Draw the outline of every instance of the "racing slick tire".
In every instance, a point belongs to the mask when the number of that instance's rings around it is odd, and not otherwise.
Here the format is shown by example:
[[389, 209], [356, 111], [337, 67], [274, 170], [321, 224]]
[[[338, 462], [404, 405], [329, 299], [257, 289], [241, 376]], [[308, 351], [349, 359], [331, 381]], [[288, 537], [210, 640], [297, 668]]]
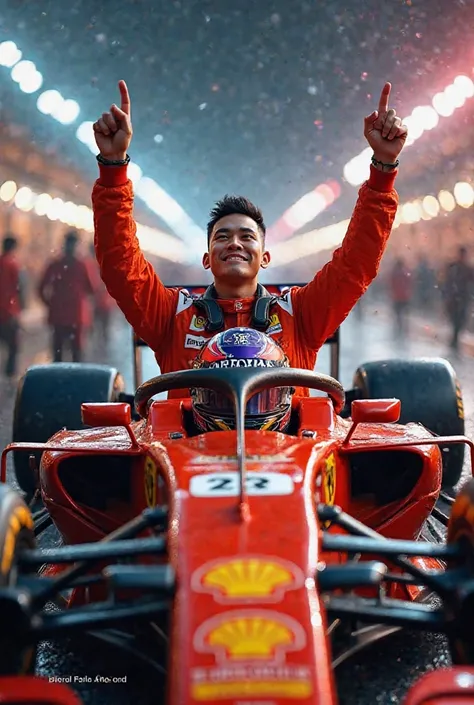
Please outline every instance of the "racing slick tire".
[[[6, 484], [0, 484], [0, 589], [15, 587], [19, 573], [17, 559], [19, 552], [25, 549], [32, 549], [36, 547], [33, 518], [21, 495]], [[35, 666], [36, 648], [23, 643], [21, 637], [16, 641], [15, 636], [20, 634], [21, 626], [21, 610], [12, 609], [11, 602], [0, 599], [0, 676], [25, 674], [32, 673]]]
[[[401, 414], [399, 423], [418, 422], [437, 435], [464, 435], [464, 410], [461, 389], [454, 370], [449, 362], [441, 358], [422, 358], [411, 360], [396, 359], [371, 362], [361, 365], [355, 372], [353, 384], [358, 393], [359, 398], [398, 398], [401, 402]], [[464, 444], [441, 448], [443, 463], [443, 487], [452, 487], [458, 482], [462, 472], [464, 457]]]
[[[462, 549], [460, 558], [453, 558], [448, 561], [448, 567], [464, 571], [466, 575], [466, 579], [460, 583], [453, 600], [446, 604], [449, 618], [454, 627], [448, 635], [452, 660], [455, 665], [474, 665], [474, 590], [472, 578], [474, 574], [474, 479], [470, 479], [460, 489], [452, 506], [447, 529], [447, 545], [457, 544]], [[465, 588], [461, 587], [464, 581]]]
[[[27, 369], [19, 382], [14, 409], [12, 436], [13, 442], [46, 442], [57, 432], [63, 428], [74, 429], [83, 429], [81, 414], [81, 404], [85, 402], [109, 402], [118, 401], [124, 389], [124, 380], [115, 368], [105, 365], [82, 363], [53, 363], [55, 364], [33, 366]], [[37, 468], [42, 454], [15, 451], [14, 456], [14, 466], [16, 479], [20, 488], [24, 491], [28, 501], [33, 496], [37, 487], [37, 478], [29, 460], [29, 455], [35, 455]]]

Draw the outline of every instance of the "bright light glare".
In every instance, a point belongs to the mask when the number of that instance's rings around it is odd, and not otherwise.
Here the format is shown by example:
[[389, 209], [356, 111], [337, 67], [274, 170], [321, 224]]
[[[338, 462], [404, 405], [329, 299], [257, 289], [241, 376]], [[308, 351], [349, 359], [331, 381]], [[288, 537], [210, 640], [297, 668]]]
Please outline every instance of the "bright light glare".
[[46, 193], [42, 193], [37, 197], [34, 209], [37, 215], [42, 216], [46, 215], [53, 199], [50, 195]]
[[459, 75], [454, 79], [453, 84], [461, 90], [465, 98], [469, 98], [474, 97], [474, 82], [468, 77], [464, 75]]
[[402, 205], [401, 212], [402, 223], [415, 223], [419, 221], [422, 217], [421, 208], [419, 204], [411, 202]]
[[446, 190], [441, 190], [438, 195], [438, 199], [443, 209], [448, 212], [452, 211], [456, 207], [456, 203], [454, 197], [450, 192]]
[[75, 226], [77, 215], [77, 206], [70, 201], [69, 201], [64, 204], [64, 211], [63, 215], [65, 223], [70, 226]]
[[344, 177], [348, 183], [354, 186], [362, 184], [370, 175], [370, 159], [372, 155], [372, 148], [365, 148], [359, 155], [348, 162], [344, 168]]
[[0, 65], [8, 68], [12, 68], [22, 57], [22, 53], [13, 41], [7, 41], [0, 43]]
[[80, 112], [80, 108], [78, 103], [75, 100], [69, 99], [63, 101], [56, 109], [52, 111], [52, 116], [60, 122], [60, 123], [65, 125], [70, 124], [76, 120]]
[[63, 99], [60, 93], [56, 90], [47, 90], [40, 94], [37, 100], [37, 107], [40, 112], [46, 115], [50, 115], [54, 112], [62, 105]]
[[143, 175], [142, 169], [134, 162], [130, 162], [128, 166], [128, 172], [127, 170], [128, 177], [132, 182], [134, 186], [139, 182]]
[[418, 106], [413, 110], [412, 115], [415, 119], [420, 119], [422, 122], [424, 130], [432, 130], [438, 125], [439, 121], [439, 117], [437, 113], [432, 106]]
[[310, 221], [319, 213], [323, 211], [326, 206], [326, 200], [322, 194], [313, 191], [306, 194], [289, 209], [284, 216], [285, 223], [293, 229], [297, 230]]
[[434, 95], [432, 100], [432, 104], [434, 108], [440, 116], [445, 117], [449, 117], [453, 114], [455, 109], [451, 102], [448, 99], [444, 92], [440, 92]]
[[466, 208], [468, 208], [472, 206], [474, 202], [474, 190], [472, 186], [467, 182], [459, 182], [455, 184], [453, 191], [455, 199], [459, 206]]
[[16, 193], [14, 202], [16, 207], [26, 212], [30, 211], [33, 208], [36, 196], [29, 187], [21, 187]]
[[93, 127], [93, 121], [87, 121], [80, 124], [77, 129], [76, 134], [77, 139], [87, 146], [92, 153], [96, 154], [98, 150], [96, 144], [94, 136]]
[[459, 108], [463, 106], [466, 100], [463, 88], [453, 83], [453, 84], [446, 86], [444, 93], [448, 102], [452, 104], [455, 108]]
[[423, 209], [430, 217], [434, 218], [439, 214], [440, 206], [439, 202], [433, 195], [428, 195], [423, 198], [422, 205]]
[[49, 205], [46, 214], [49, 219], [53, 221], [62, 219], [62, 215], [64, 207], [64, 203], [62, 199], [58, 198], [54, 198]]
[[42, 75], [39, 71], [35, 71], [24, 78], [19, 82], [19, 86], [22, 91], [27, 94], [33, 93], [40, 89], [43, 83], [43, 79]]
[[9, 181], [4, 182], [0, 188], [0, 199], [5, 202], [12, 200], [17, 190], [17, 184], [13, 181], [9, 180]]
[[14, 66], [11, 72], [11, 76], [12, 80], [19, 84], [22, 81], [35, 74], [36, 70], [36, 66], [33, 62], [26, 60], [22, 60]]

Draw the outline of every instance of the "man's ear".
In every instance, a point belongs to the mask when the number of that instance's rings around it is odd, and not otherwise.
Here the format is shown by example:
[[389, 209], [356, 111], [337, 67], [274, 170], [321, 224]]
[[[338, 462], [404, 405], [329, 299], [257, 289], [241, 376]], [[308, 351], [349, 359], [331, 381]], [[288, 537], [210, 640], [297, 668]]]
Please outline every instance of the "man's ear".
[[269, 265], [271, 260], [271, 256], [269, 252], [265, 251], [262, 256], [262, 259], [260, 267], [266, 269]]
[[202, 262], [203, 268], [207, 270], [210, 269], [210, 262], [209, 253], [207, 252], [203, 254]]

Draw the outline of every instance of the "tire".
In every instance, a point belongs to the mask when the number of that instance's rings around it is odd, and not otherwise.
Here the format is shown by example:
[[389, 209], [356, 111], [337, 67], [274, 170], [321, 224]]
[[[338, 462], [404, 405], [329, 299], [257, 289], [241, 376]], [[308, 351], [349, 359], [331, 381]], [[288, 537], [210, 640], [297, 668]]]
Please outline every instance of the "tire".
[[[12, 488], [2, 483], [0, 487], [0, 588], [15, 588], [19, 573], [16, 559], [20, 550], [36, 548], [36, 544], [32, 515], [20, 495]], [[0, 631], [0, 675], [16, 675], [33, 673], [36, 659], [36, 646], [32, 646], [24, 642], [21, 635], [21, 613], [8, 602], [3, 606], [2, 627]]]
[[[56, 363], [51, 365], [31, 366], [19, 381], [14, 410], [12, 437], [14, 442], [46, 442], [57, 432], [63, 428], [74, 429], [84, 429], [81, 418], [81, 404], [85, 402], [108, 402], [117, 401], [124, 388], [123, 379], [115, 368], [104, 365], [73, 363]], [[30, 465], [29, 458], [30, 452], [17, 452], [13, 453], [15, 474], [19, 487], [25, 492], [27, 500], [31, 499], [37, 487], [37, 479]], [[42, 453], [35, 453], [36, 464], [38, 467]]]
[[463, 590], [461, 583], [456, 591], [456, 598], [444, 604], [448, 612], [447, 616], [453, 627], [449, 635], [449, 647], [454, 665], [474, 665], [474, 593], [472, 587], [472, 579], [474, 575], [474, 480], [470, 479], [463, 486], [458, 493], [452, 507], [447, 529], [447, 545], [457, 544], [462, 547], [461, 556], [450, 560], [448, 564], [448, 569], [462, 570], [465, 574], [466, 586]]
[[[358, 368], [354, 376], [354, 386], [358, 392], [360, 398], [397, 398], [401, 400], [401, 415], [399, 423], [418, 422], [437, 435], [464, 435], [464, 413], [461, 389], [454, 370], [448, 361], [440, 358], [423, 358], [411, 360], [389, 360], [366, 363]], [[464, 458], [465, 445], [452, 445], [441, 449], [443, 461], [443, 487], [453, 487], [460, 479]]]

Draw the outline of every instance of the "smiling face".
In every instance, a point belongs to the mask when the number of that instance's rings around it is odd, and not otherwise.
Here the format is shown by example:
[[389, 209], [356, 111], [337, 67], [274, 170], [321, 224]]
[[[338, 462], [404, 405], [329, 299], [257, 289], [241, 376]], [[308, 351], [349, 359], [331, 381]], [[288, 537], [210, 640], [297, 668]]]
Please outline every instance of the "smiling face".
[[224, 217], [216, 222], [210, 235], [209, 244], [209, 252], [204, 254], [203, 261], [204, 269], [210, 269], [216, 280], [240, 281], [256, 279], [260, 268], [266, 268], [270, 261], [270, 254], [265, 250], [263, 235], [255, 221], [248, 216], [241, 214], [232, 214]]

